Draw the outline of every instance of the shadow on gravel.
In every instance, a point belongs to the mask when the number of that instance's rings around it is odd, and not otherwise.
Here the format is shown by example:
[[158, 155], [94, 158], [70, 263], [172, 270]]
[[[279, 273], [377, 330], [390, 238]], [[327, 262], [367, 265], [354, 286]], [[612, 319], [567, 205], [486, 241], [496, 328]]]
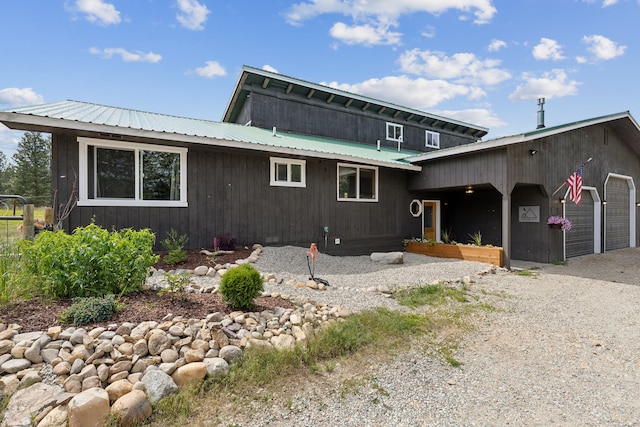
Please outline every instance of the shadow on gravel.
[[546, 274], [563, 275], [586, 278], [603, 281], [621, 283], [640, 286], [640, 248], [627, 248], [600, 254], [595, 254], [572, 258], [567, 261], [566, 265], [536, 264], [539, 268], [539, 271]]

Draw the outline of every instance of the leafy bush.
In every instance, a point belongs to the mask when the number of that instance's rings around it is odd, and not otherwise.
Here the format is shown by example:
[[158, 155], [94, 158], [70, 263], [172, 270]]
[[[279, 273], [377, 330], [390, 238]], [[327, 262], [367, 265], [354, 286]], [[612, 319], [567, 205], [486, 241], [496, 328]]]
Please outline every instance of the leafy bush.
[[73, 306], [71, 306], [60, 315], [60, 320], [65, 323], [70, 323], [80, 327], [91, 323], [104, 321], [110, 319], [117, 310], [119, 305], [113, 294], [100, 297], [73, 298]]
[[237, 243], [237, 239], [231, 237], [233, 236], [228, 232], [223, 235], [220, 235], [214, 238], [214, 250], [216, 251], [220, 250], [229, 251], [235, 251]]
[[69, 297], [103, 296], [109, 294], [119, 295], [139, 290], [144, 283], [150, 267], [157, 262], [158, 257], [153, 255], [152, 249], [156, 236], [149, 230], [135, 231], [131, 229], [110, 232], [92, 223], [85, 227], [79, 227], [71, 234], [67, 234], [62, 231], [46, 231], [38, 235], [33, 242], [26, 241], [22, 243], [24, 261], [27, 271], [40, 280], [43, 294], [54, 299]]
[[263, 281], [259, 272], [251, 264], [244, 264], [226, 272], [222, 278], [219, 290], [224, 302], [228, 304], [233, 308], [242, 310], [251, 308], [254, 304], [254, 299], [258, 297], [263, 290]]
[[177, 264], [187, 259], [187, 256], [184, 247], [188, 241], [188, 236], [183, 234], [178, 237], [176, 229], [171, 228], [169, 232], [167, 232], [167, 237], [160, 242], [163, 247], [168, 251], [168, 254], [162, 259], [167, 263], [171, 265]]
[[166, 293], [170, 294], [172, 301], [174, 300], [175, 296], [179, 295], [180, 299], [184, 301], [188, 300], [188, 295], [186, 291], [186, 287], [191, 281], [191, 277], [189, 273], [165, 273], [164, 276], [167, 282], [167, 286], [159, 291], [158, 293], [161, 297]]

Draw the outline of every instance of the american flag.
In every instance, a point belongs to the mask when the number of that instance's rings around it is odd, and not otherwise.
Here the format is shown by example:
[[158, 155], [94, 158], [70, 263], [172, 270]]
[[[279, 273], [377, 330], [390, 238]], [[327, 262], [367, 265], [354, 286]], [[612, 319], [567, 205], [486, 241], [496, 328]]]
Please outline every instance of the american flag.
[[581, 200], [582, 184], [582, 174], [584, 165], [581, 165], [566, 181], [566, 182], [570, 190], [570, 198], [576, 205], [580, 205]]

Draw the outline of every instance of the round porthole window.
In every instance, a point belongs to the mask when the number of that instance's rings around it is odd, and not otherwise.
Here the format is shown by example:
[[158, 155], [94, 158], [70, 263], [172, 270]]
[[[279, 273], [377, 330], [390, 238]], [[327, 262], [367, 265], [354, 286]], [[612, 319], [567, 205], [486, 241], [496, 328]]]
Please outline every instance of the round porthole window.
[[422, 213], [422, 202], [419, 200], [415, 199], [411, 201], [410, 206], [410, 212], [412, 216], [417, 217], [421, 215]]

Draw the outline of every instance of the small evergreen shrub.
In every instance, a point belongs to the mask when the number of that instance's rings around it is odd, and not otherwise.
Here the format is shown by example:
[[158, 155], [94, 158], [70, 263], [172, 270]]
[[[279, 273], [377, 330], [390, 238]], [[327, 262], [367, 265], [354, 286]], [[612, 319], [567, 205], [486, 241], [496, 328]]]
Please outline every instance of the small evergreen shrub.
[[92, 223], [88, 226], [75, 229], [71, 235], [61, 231], [43, 231], [32, 241], [22, 241], [23, 261], [27, 272], [41, 283], [41, 290], [45, 296], [55, 299], [94, 296], [102, 296], [110, 294], [120, 295], [139, 290], [144, 283], [149, 272], [149, 267], [157, 263], [158, 257], [153, 255], [153, 246], [156, 236], [148, 229], [136, 231], [131, 229], [110, 232]]
[[254, 307], [254, 299], [258, 297], [263, 290], [263, 281], [259, 272], [251, 264], [243, 264], [226, 272], [222, 278], [219, 290], [224, 302], [233, 308], [244, 310]]
[[174, 265], [186, 260], [187, 256], [184, 247], [188, 241], [188, 236], [183, 234], [183, 235], [178, 236], [176, 229], [171, 228], [169, 232], [167, 232], [167, 237], [160, 242], [160, 243], [168, 252], [163, 259], [167, 264]]
[[65, 323], [70, 323], [80, 327], [91, 323], [104, 321], [110, 319], [117, 310], [119, 305], [114, 295], [110, 294], [102, 297], [84, 297], [74, 298], [71, 306], [60, 315], [60, 320]]

